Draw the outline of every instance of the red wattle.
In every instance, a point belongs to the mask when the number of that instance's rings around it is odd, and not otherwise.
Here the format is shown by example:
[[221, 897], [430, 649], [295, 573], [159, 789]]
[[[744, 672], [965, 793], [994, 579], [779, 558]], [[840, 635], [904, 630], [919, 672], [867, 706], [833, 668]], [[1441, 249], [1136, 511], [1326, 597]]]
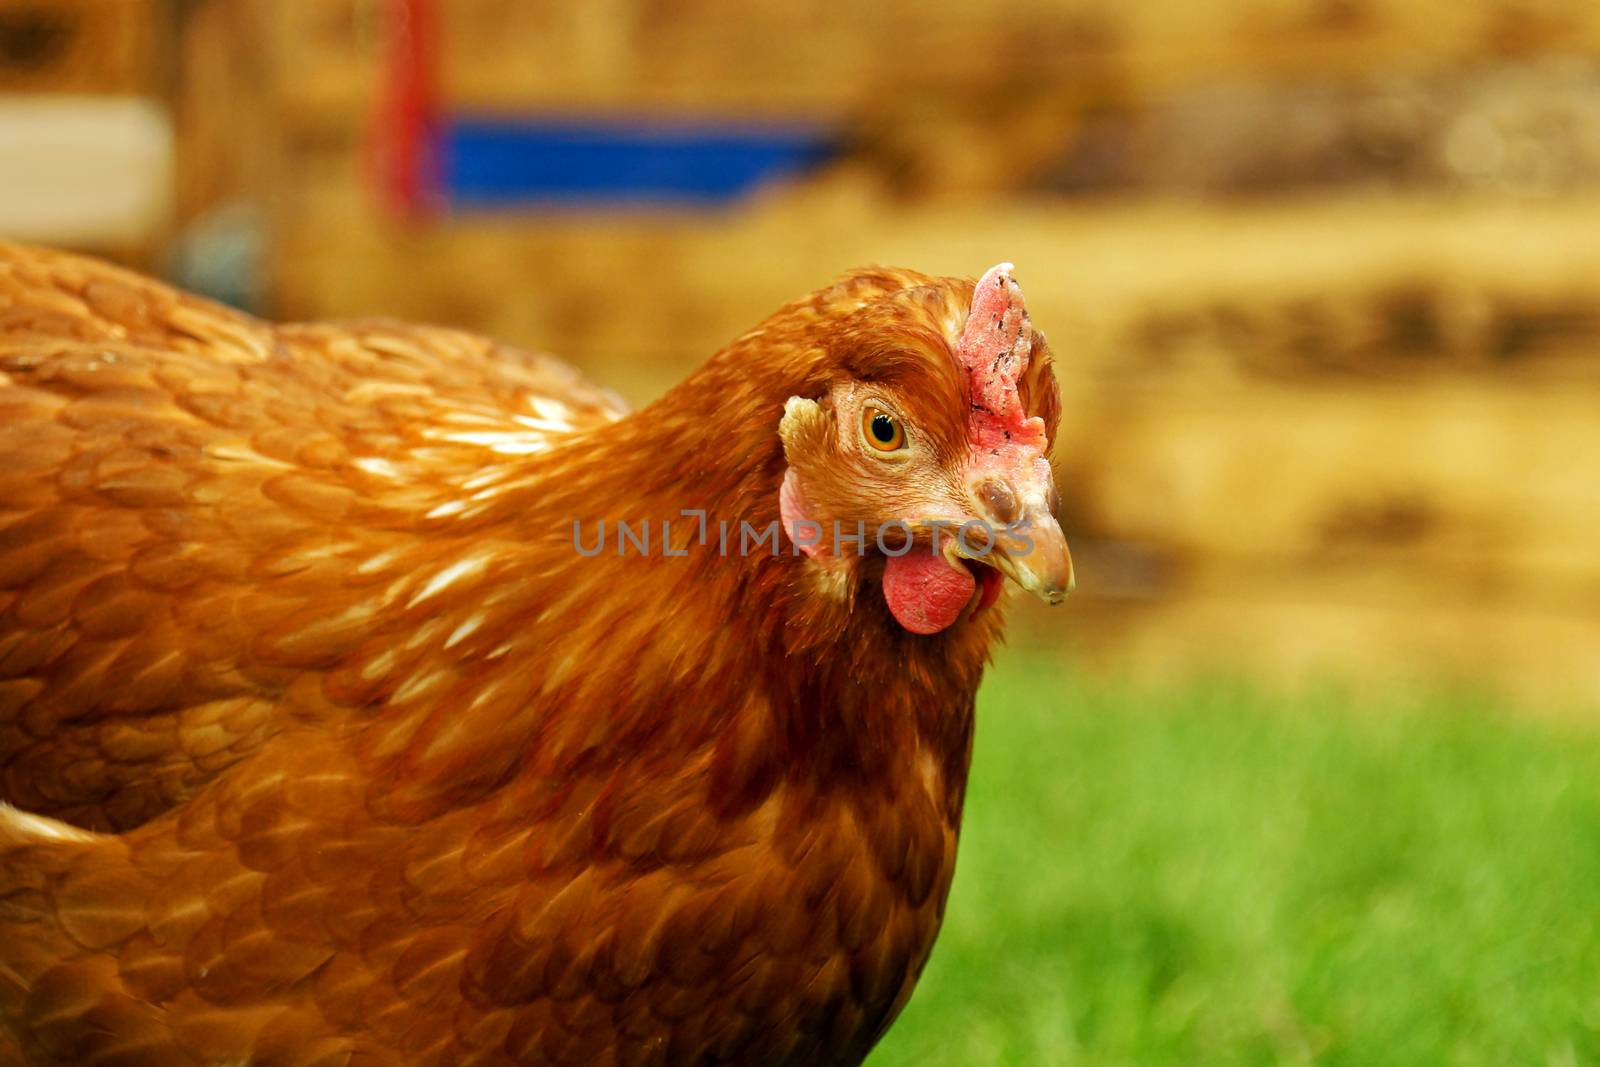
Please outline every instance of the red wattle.
[[946, 629], [958, 619], [970, 600], [976, 580], [965, 567], [953, 567], [942, 555], [932, 553], [925, 546], [917, 546], [903, 556], [887, 558], [883, 579], [883, 592], [890, 611], [902, 627], [916, 634], [933, 634]]

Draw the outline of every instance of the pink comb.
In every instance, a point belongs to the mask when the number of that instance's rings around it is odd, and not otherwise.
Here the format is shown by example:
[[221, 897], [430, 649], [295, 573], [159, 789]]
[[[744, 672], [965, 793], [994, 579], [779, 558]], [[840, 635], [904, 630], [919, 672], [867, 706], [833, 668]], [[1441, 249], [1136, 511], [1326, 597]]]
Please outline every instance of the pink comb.
[[1027, 370], [1033, 335], [1021, 290], [1010, 273], [1015, 269], [1011, 263], [1000, 263], [986, 272], [975, 288], [968, 319], [957, 347], [957, 355], [967, 373], [972, 407], [969, 419], [969, 437], [975, 450], [1012, 452], [1011, 446], [1046, 447], [1046, 435], [1043, 420], [1028, 417], [1019, 398], [1018, 381]]

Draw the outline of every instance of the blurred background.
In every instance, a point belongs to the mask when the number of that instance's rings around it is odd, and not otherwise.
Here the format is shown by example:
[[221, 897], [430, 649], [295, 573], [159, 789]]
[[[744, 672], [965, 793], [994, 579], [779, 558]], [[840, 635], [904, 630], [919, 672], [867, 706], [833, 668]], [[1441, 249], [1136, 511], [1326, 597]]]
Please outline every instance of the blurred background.
[[562, 356], [641, 404], [784, 301], [868, 262], [970, 276], [1009, 258], [1058, 356], [1066, 414], [1055, 454], [1080, 591], [1063, 610], [1021, 609], [984, 698], [968, 834], [949, 925], [926, 985], [874, 1063], [1600, 1063], [1600, 743], [1591, 730], [1600, 684], [1600, 7], [1588, 0], [1194, 0], [1181, 4], [1108, 0], [855, 0], [0, 0], [0, 235], [95, 251], [276, 319], [389, 315], [468, 328]]

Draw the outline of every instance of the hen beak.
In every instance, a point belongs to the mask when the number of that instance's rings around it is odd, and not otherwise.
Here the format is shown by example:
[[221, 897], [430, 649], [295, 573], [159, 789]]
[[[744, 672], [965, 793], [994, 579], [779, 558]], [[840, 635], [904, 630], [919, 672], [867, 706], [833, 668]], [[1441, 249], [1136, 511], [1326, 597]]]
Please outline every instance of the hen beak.
[[1046, 513], [1020, 532], [1018, 549], [1014, 551], [1005, 546], [1009, 535], [1001, 534], [1001, 543], [987, 560], [1022, 588], [1036, 595], [1049, 604], [1059, 604], [1075, 587], [1075, 576], [1069, 548], [1055, 518]]
[[1032, 468], [1010, 474], [986, 473], [968, 485], [974, 512], [992, 536], [985, 538], [974, 536], [954, 538], [953, 554], [995, 567], [1006, 577], [1051, 605], [1061, 603], [1076, 585], [1071, 554], [1055, 513], [1056, 491], [1048, 463], [1041, 458]]

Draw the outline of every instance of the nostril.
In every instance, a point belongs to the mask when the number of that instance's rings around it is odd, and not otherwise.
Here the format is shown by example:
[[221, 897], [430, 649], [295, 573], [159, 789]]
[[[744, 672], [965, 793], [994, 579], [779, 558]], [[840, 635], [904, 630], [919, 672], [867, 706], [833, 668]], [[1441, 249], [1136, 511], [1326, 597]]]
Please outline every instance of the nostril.
[[1018, 517], [1018, 501], [1015, 493], [1009, 484], [999, 477], [987, 477], [977, 485], [977, 495], [992, 519], [1003, 524], [1011, 524]]

